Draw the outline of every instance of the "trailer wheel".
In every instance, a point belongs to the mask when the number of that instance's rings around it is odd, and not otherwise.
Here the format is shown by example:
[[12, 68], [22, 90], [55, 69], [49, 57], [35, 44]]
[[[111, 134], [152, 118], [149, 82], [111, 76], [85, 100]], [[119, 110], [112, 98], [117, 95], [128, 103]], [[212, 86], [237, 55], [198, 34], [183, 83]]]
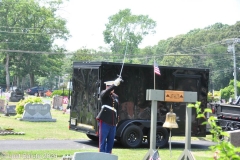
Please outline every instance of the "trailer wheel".
[[[161, 127], [163, 126], [158, 126], [156, 132], [157, 132], [156, 135], [156, 148], [162, 148], [167, 145], [169, 138], [169, 134], [166, 128]], [[150, 130], [149, 130], [147, 138], [148, 145], [150, 146]]]
[[88, 138], [94, 141], [99, 141], [99, 137], [93, 135], [87, 134], [86, 134]]
[[135, 125], [132, 125], [128, 126], [124, 132], [122, 137], [121, 138], [121, 142], [123, 146], [130, 148], [136, 148], [140, 146], [142, 142], [143, 137], [143, 133], [140, 127], [139, 127]]

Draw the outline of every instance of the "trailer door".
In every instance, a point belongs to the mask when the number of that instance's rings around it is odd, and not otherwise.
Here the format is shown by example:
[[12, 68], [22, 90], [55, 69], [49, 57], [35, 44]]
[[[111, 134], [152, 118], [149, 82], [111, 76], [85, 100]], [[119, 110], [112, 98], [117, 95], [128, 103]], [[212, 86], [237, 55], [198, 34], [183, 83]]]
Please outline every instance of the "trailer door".
[[99, 84], [99, 67], [93, 66], [87, 66], [82, 65], [84, 66], [77, 66], [74, 70], [72, 84], [73, 82], [73, 90], [71, 106], [71, 116], [70, 114], [71, 119], [76, 119], [76, 125], [74, 126], [70, 125], [72, 129], [83, 132], [90, 135], [96, 135], [97, 133], [97, 124], [96, 120], [98, 104]]

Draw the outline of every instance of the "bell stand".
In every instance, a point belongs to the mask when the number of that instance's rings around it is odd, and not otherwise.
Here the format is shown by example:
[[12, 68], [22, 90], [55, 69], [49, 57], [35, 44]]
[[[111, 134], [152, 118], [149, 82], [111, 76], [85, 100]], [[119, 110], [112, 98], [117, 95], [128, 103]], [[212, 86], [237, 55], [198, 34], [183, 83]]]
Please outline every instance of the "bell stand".
[[150, 89], [146, 91], [146, 100], [152, 100], [151, 107], [151, 117], [150, 134], [150, 148], [146, 155], [144, 156], [143, 160], [149, 160], [149, 159], [154, 153], [155, 148], [156, 150], [156, 135], [157, 117], [157, 101], [164, 101], [164, 91], [162, 90], [154, 90]]
[[188, 107], [187, 106], [186, 104], [186, 114], [185, 129], [185, 148], [183, 152], [178, 159], [178, 160], [182, 160], [184, 157], [184, 160], [188, 160], [187, 159], [191, 160], [195, 160], [195, 159], [190, 150], [191, 148], [191, 129], [192, 113], [192, 108]]
[[[197, 100], [197, 92], [182, 91], [166, 90], [159, 90], [147, 89], [146, 92], [146, 100], [150, 100], [152, 101], [151, 108], [151, 121], [150, 140], [150, 148], [146, 155], [144, 156], [143, 160], [148, 160], [153, 154], [156, 147], [156, 135], [157, 115], [157, 101], [176, 102], [191, 102], [195, 103]], [[195, 160], [195, 159], [190, 151], [191, 147], [191, 126], [192, 108], [190, 108], [186, 106], [186, 122], [185, 129], [186, 135], [185, 144], [185, 148], [183, 152], [180, 156], [178, 160], [182, 160], [182, 158], [186, 158], [184, 159], [187, 160], [188, 157], [189, 159], [190, 160]]]

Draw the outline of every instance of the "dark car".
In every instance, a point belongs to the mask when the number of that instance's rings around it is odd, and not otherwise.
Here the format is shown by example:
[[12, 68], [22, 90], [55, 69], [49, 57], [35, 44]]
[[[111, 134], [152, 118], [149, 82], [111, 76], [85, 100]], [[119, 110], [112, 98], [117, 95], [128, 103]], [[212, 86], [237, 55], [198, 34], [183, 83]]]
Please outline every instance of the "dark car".
[[43, 88], [45, 87], [40, 86], [37, 86], [27, 89], [26, 93], [29, 95], [33, 95], [38, 96], [40, 92], [41, 96], [43, 96], [45, 91], [47, 91]]

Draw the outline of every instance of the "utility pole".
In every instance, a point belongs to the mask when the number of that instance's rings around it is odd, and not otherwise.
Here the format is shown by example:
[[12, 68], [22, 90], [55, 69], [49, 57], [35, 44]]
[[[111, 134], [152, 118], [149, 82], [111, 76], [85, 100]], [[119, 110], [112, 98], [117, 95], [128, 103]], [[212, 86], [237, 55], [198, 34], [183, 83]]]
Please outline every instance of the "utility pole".
[[240, 38], [231, 38], [233, 39], [229, 39], [225, 40], [225, 42], [228, 46], [228, 47], [227, 51], [230, 52], [234, 53], [233, 54], [233, 60], [234, 74], [233, 72], [234, 80], [234, 97], [236, 101], [237, 97], [237, 83], [236, 76], [237, 78], [236, 69], [236, 61], [235, 48], [235, 44], [240, 43]]

